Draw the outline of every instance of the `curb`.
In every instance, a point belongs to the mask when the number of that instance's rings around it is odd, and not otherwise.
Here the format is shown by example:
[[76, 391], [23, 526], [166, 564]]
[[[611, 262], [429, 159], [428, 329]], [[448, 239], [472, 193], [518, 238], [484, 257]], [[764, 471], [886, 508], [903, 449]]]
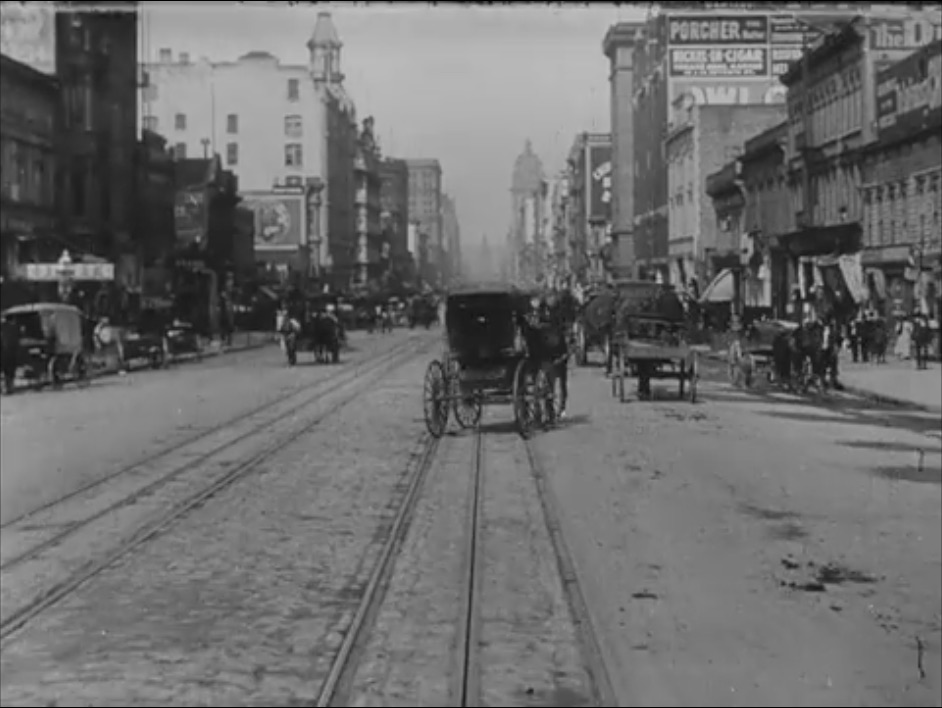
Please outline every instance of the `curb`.
[[843, 384], [844, 388], [844, 392], [878, 403], [895, 407], [912, 409], [931, 413], [942, 414], [942, 407], [923, 404], [901, 398], [878, 393], [858, 386]]

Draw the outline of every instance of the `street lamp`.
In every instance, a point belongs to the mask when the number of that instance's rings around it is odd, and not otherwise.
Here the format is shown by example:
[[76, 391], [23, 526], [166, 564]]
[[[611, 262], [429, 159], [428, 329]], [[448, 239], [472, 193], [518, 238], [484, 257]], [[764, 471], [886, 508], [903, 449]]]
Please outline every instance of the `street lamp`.
[[57, 272], [59, 280], [58, 287], [58, 293], [60, 298], [63, 302], [67, 302], [73, 290], [75, 270], [72, 259], [68, 250], [64, 250], [57, 262]]

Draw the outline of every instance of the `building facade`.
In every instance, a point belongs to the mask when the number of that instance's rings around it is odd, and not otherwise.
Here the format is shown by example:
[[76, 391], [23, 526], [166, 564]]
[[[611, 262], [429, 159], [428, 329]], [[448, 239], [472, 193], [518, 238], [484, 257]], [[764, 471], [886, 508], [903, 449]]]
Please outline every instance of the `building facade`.
[[764, 105], [785, 103], [786, 90], [779, 80], [807, 46], [829, 28], [863, 14], [867, 19], [871, 42], [888, 58], [912, 51], [933, 38], [938, 28], [938, 8], [913, 9], [902, 3], [803, 4], [800, 8], [788, 3], [735, 3], [727, 10], [706, 10], [692, 3], [670, 3], [670, 9], [652, 16], [644, 23], [620, 23], [609, 30], [602, 47], [612, 66], [612, 103], [614, 210], [613, 236], [618, 240], [618, 262], [630, 262], [633, 270], [669, 274], [669, 192], [667, 164], [661, 144], [672, 119], [671, 110], [676, 99], [687, 94], [699, 105]]
[[[712, 255], [717, 252], [721, 238], [710, 200], [705, 190], [708, 176], [742, 153], [743, 137], [754, 135], [781, 121], [785, 110], [780, 106], [712, 106], [697, 104], [688, 93], [674, 102], [677, 116], [664, 141], [664, 150], [668, 167], [668, 257], [667, 281], [687, 288], [689, 279], [694, 276], [699, 283], [704, 283], [714, 272]], [[639, 273], [642, 277], [654, 276], [641, 266]]]
[[138, 144], [137, 173], [139, 204], [133, 216], [133, 230], [140, 245], [142, 276], [142, 294], [144, 299], [165, 297], [172, 282], [169, 261], [176, 247], [175, 227], [176, 173], [173, 155], [164, 138], [150, 131], [144, 130]]
[[442, 215], [443, 241], [445, 245], [445, 254], [444, 275], [447, 282], [451, 283], [460, 280], [462, 272], [462, 257], [460, 227], [455, 199], [447, 194], [442, 194]]
[[[354, 209], [355, 189], [353, 169], [358, 139], [355, 108], [344, 88], [341, 61], [342, 44], [329, 13], [320, 12], [308, 44], [308, 65], [285, 65], [268, 52], [249, 52], [233, 62], [213, 62], [204, 58], [193, 60], [184, 52], [175, 57], [170, 49], [160, 49], [158, 61], [144, 65], [141, 110], [143, 127], [166, 135], [178, 158], [199, 158], [220, 154], [225, 167], [237, 174], [241, 188], [256, 195], [273, 194], [259, 204], [273, 201], [280, 188], [299, 189], [304, 193], [304, 216], [266, 240], [263, 235], [276, 233], [261, 223], [256, 223], [256, 255], [262, 260], [286, 266], [305, 275], [332, 278], [334, 269], [344, 281], [356, 271], [357, 250]], [[257, 219], [265, 219], [266, 209], [260, 205]]]
[[381, 279], [389, 272], [391, 247], [385, 240], [381, 219], [381, 178], [379, 168], [381, 157], [373, 134], [374, 124], [372, 118], [366, 118], [358, 140], [357, 151], [354, 168], [356, 186], [355, 199], [356, 232], [357, 240], [357, 262], [358, 270], [355, 283], [361, 286], [372, 284], [378, 286]]
[[70, 244], [73, 257], [84, 254], [115, 263], [113, 284], [82, 285], [76, 295], [97, 302], [97, 309], [109, 311], [115, 316], [132, 309], [135, 298], [141, 291], [140, 242], [132, 231], [133, 213], [138, 204], [137, 157], [138, 146], [137, 85], [137, 3], [129, 2], [114, 11], [57, 13], [55, 20], [56, 70], [60, 85], [62, 113], [58, 138], [60, 182], [58, 188], [60, 233]]
[[421, 278], [429, 283], [440, 283], [442, 276], [442, 256], [444, 248], [442, 238], [442, 209], [441, 205], [442, 183], [442, 170], [438, 159], [407, 159], [407, 165], [409, 172], [409, 217], [416, 223], [420, 237], [425, 237], [424, 270], [420, 271]]
[[[57, 131], [59, 88], [56, 78], [0, 54], [0, 88], [3, 98], [0, 108], [0, 222], [0, 252], [2, 256], [2, 302], [5, 307], [39, 297], [45, 284], [28, 284], [23, 281], [20, 264], [33, 262], [56, 262], [63, 248], [62, 242], [58, 237], [57, 204], [55, 186], [57, 164], [55, 143]], [[46, 286], [48, 296], [55, 292], [55, 283]]]
[[391, 279], [397, 286], [411, 283], [415, 276], [414, 254], [410, 252], [409, 237], [410, 216], [409, 211], [409, 173], [407, 163], [403, 160], [386, 157], [379, 163], [381, 215], [381, 226], [385, 239], [390, 245], [391, 271]]
[[613, 147], [611, 134], [583, 132], [577, 135], [571, 148], [567, 160], [568, 205], [567, 225], [572, 256], [572, 271], [580, 281], [603, 279], [610, 254], [609, 244], [613, 233], [613, 198], [612, 185]]
[[544, 242], [542, 228], [547, 201], [547, 186], [544, 169], [540, 158], [534, 153], [531, 142], [527, 139], [523, 151], [514, 163], [511, 187], [512, 213], [508, 247], [511, 255], [512, 278], [516, 281], [531, 286], [536, 284], [542, 276], [542, 266], [545, 261]]
[[942, 226], [939, 215], [942, 210], [942, 71], [942, 42], [936, 42], [876, 74], [876, 139], [865, 149], [862, 164], [863, 196], [863, 265], [866, 270], [871, 300], [876, 307], [888, 314], [903, 314], [919, 308], [938, 320], [942, 287]]

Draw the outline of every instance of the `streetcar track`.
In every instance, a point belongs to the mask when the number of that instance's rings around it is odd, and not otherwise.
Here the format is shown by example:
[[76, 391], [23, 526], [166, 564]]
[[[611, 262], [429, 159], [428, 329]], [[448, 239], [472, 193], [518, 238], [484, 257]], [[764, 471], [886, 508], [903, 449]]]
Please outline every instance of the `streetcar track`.
[[[127, 475], [142, 467], [149, 465], [252, 417], [266, 412], [292, 398], [305, 394], [322, 385], [330, 383], [330, 379], [319, 379], [291, 392], [284, 398], [274, 398], [260, 406], [255, 407], [207, 428], [201, 429], [192, 435], [167, 445], [160, 449], [93, 480], [61, 496], [44, 503], [14, 518], [0, 523], [0, 531], [28, 520], [37, 515], [49, 510], [121, 476]], [[377, 360], [391, 352], [386, 352], [359, 362], [347, 362], [333, 370], [339, 373], [344, 373]], [[406, 347], [416, 340], [410, 339], [398, 345], [393, 351], [400, 347]]]
[[[254, 470], [266, 460], [292, 442], [304, 436], [326, 419], [354, 401], [375, 379], [405, 363], [419, 351], [427, 347], [428, 343], [420, 343], [418, 347], [405, 346], [394, 356], [379, 357], [383, 361], [374, 361], [369, 373], [361, 372], [331, 390], [336, 391], [347, 385], [351, 391], [300, 428], [263, 449], [174, 504], [164, 512], [140, 526], [119, 544], [99, 557], [84, 564], [77, 570], [39, 593], [0, 622], [0, 641], [6, 642], [8, 638], [46, 610], [69, 596], [88, 581], [106, 570], [142, 544], [163, 532], [190, 511], [198, 507]], [[414, 488], [410, 488], [407, 498], [417, 498], [421, 479], [425, 475], [420, 464]], [[407, 521], [401, 511], [394, 525], [391, 538], [395, 538], [398, 528]], [[426, 445], [428, 462], [424, 463], [426, 470], [437, 447], [437, 443]], [[386, 552], [391, 555], [394, 548]]]
[[[485, 516], [484, 493], [487, 470], [484, 440], [487, 434], [477, 426], [472, 433], [474, 438], [465, 515], [466, 527], [461, 565], [461, 600], [456, 615], [456, 634], [453, 649], [456, 653], [456, 673], [448, 683], [453, 704], [463, 708], [482, 705], [482, 626]], [[595, 706], [617, 706], [615, 695], [582, 588], [560, 525], [558, 507], [532, 440], [523, 440], [528, 468], [536, 490], [561, 584], [562, 592], [578, 641], [582, 659], [580, 668], [584, 670], [591, 693], [591, 704]], [[334, 656], [328, 677], [322, 685], [316, 707], [350, 705], [360, 659], [385, 599], [392, 577], [396, 549], [404, 543], [401, 519], [397, 519], [398, 530], [387, 539], [385, 551], [374, 570], [370, 585], [360, 600], [354, 621], [345, 635], [339, 651]], [[415, 485], [399, 514], [414, 514], [418, 489]], [[426, 453], [421, 474], [424, 479], [434, 462], [436, 449]]]
[[[174, 454], [185, 459], [170, 470], [115, 501], [76, 521], [44, 526], [58, 531], [12, 557], [0, 561], [0, 572], [4, 572], [35, 558], [77, 532], [114, 511], [134, 503], [160, 489], [187, 472], [204, 464], [221, 453], [265, 431], [320, 399], [333, 393], [357, 378], [399, 357], [407, 350], [411, 353], [410, 341], [398, 347], [342, 372], [337, 376], [308, 386], [285, 399], [277, 399], [250, 413], [236, 417], [236, 423], [245, 421], [258, 414], [267, 412], [302, 393], [313, 394], [272, 418], [266, 420], [204, 452], [188, 452], [186, 448], [201, 442], [216, 433], [222, 432], [226, 426], [213, 428], [205, 435], [201, 434], [179, 446], [124, 468], [102, 480], [113, 480], [119, 476], [129, 476], [161, 459]], [[49, 512], [78, 497], [82, 491], [89, 492], [101, 486], [101, 481], [96, 481], [83, 489], [65, 496], [47, 505], [44, 512]], [[42, 526], [19, 527], [23, 532], [34, 532]], [[42, 512], [38, 510], [21, 521], [29, 521]], [[9, 533], [17, 530], [9, 527], [2, 529]]]

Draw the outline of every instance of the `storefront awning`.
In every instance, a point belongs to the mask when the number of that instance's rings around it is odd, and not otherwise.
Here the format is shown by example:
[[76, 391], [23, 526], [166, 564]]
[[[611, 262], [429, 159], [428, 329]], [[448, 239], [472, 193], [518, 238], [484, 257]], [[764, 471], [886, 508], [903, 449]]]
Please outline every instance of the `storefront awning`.
[[732, 302], [734, 298], [734, 277], [732, 269], [727, 268], [720, 271], [706, 287], [700, 299], [700, 303], [723, 303]]

